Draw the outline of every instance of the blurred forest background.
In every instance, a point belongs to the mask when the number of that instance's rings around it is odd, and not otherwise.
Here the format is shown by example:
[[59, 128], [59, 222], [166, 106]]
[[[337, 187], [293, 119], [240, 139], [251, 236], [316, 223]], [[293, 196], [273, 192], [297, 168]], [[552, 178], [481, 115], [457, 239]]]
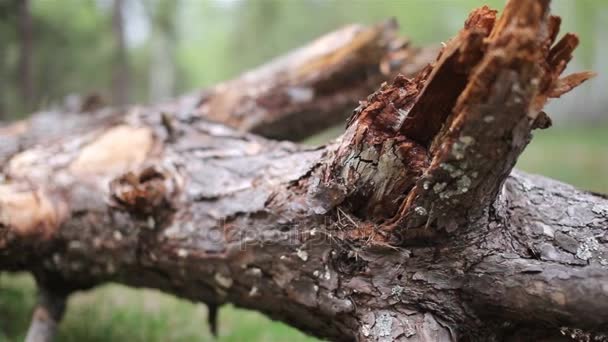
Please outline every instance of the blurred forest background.
[[[0, 0], [0, 117], [6, 120], [24, 116], [33, 110], [68, 101], [71, 94], [99, 93], [114, 104], [155, 102], [192, 89], [204, 87], [235, 76], [244, 71], [339, 27], [353, 22], [369, 24], [391, 17], [397, 17], [403, 34], [409, 36], [418, 45], [437, 43], [448, 38], [459, 29], [470, 10], [485, 3], [500, 9], [505, 0], [231, 0], [219, 1], [191, 0]], [[608, 23], [608, 0], [555, 0], [554, 11], [564, 16], [564, 29], [579, 33], [581, 42], [572, 69], [608, 70], [608, 46], [602, 24]], [[608, 105], [608, 97], [604, 96], [608, 81], [608, 74], [600, 73], [596, 79], [552, 108], [550, 115], [581, 120], [596, 120], [604, 116], [601, 109]]]
[[[233, 77], [330, 31], [349, 23], [369, 24], [391, 17], [397, 17], [402, 32], [418, 45], [435, 44], [448, 39], [461, 27], [469, 11], [484, 4], [502, 9], [503, 0], [192, 0], [0, 0], [0, 122], [25, 117], [34, 110], [69, 104], [79, 95], [98, 94], [114, 105], [157, 102], [194, 89], [201, 88]], [[563, 17], [563, 31], [577, 32], [582, 40], [569, 71], [591, 69], [599, 72], [597, 77], [565, 97], [552, 103], [546, 111], [554, 118], [555, 127], [539, 133], [518, 164], [524, 170], [544, 174], [590, 190], [608, 193], [608, 42], [606, 36], [608, 25], [608, 0], [554, 0], [553, 11]], [[197, 341], [211, 339], [205, 325], [205, 310], [203, 306], [188, 303], [151, 291], [136, 291], [113, 285], [73, 297], [60, 336], [59, 341]], [[32, 280], [26, 275], [0, 275], [0, 341], [21, 341], [26, 328], [35, 297]], [[294, 330], [254, 313], [225, 307], [220, 314], [220, 341], [296, 341], [313, 340]], [[340, 133], [341, 127], [307, 142], [318, 143]]]

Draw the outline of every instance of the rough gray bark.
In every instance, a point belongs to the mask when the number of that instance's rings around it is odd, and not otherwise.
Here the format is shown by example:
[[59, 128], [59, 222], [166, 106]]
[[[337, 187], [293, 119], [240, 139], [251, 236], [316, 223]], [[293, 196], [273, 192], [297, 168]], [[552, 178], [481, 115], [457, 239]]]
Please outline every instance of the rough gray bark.
[[37, 146], [11, 156], [2, 169], [3, 183], [0, 187], [0, 270], [33, 272], [43, 293], [58, 293], [57, 298], [107, 282], [154, 288], [215, 307], [228, 302], [262, 312], [313, 335], [339, 341], [557, 340], [567, 334], [602, 336], [608, 329], [608, 199], [557, 182], [511, 170], [535, 127], [546, 126], [547, 118], [540, 112], [548, 97], [558, 96], [592, 76], [588, 73], [559, 78], [576, 45], [576, 36], [568, 35], [553, 47], [560, 20], [548, 15], [548, 1], [511, 1], [495, 23], [495, 12], [484, 7], [473, 12], [460, 33], [444, 47], [436, 63], [411, 80], [399, 75], [391, 84], [385, 84], [356, 109], [344, 135], [333, 143], [315, 148], [265, 139], [215, 123], [193, 111], [168, 111], [163, 106], [135, 109], [109, 125], [65, 137], [54, 143]]

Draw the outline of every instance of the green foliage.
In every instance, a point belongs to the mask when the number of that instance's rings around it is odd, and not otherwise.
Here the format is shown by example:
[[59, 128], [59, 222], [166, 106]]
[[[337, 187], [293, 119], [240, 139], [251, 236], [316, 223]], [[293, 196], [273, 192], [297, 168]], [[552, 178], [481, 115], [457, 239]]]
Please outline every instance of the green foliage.
[[[113, 44], [112, 37], [107, 34], [108, 29], [108, 19], [106, 15], [98, 10], [94, 1], [72, 0], [62, 0], [59, 6], [56, 1], [37, 1], [33, 3], [32, 11], [37, 23], [34, 27], [34, 59], [35, 81], [41, 94], [40, 100], [44, 103], [71, 93], [86, 93], [103, 87], [110, 82], [109, 73], [100, 71], [110, 69]], [[83, 77], [83, 75], [91, 75], [94, 77]]]
[[[110, 55], [113, 42], [107, 33], [108, 25], [106, 16], [98, 10], [93, 0], [62, 0], [60, 6], [58, 1], [33, 1], [30, 9], [32, 20], [32, 77], [34, 92], [34, 103], [43, 106], [70, 93], [85, 93], [103, 88], [109, 81], [107, 74], [101, 71], [110, 67]], [[15, 28], [18, 18], [16, 13], [11, 13], [1, 22], [10, 24], [10, 29], [0, 24], [0, 31], [4, 52], [0, 73], [10, 80], [12, 85], [16, 85], [19, 77], [17, 66], [20, 57], [18, 53], [19, 38]], [[5, 86], [5, 90], [1, 95], [0, 101], [6, 106], [10, 118], [25, 115], [16, 87]], [[14, 3], [14, 0], [3, 0], [7, 3]], [[87, 74], [91, 77], [82, 77]]]

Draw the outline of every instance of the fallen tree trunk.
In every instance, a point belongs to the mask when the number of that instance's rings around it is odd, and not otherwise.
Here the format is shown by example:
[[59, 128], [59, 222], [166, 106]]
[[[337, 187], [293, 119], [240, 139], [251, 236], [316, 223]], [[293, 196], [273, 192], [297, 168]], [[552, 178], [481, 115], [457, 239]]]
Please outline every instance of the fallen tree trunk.
[[[399, 73], [409, 76], [415, 75], [434, 59], [438, 49], [433, 47], [421, 48], [414, 47], [405, 39], [398, 36], [396, 22], [388, 21], [369, 27], [351, 25], [322, 37], [299, 49], [244, 74], [237, 78], [200, 91], [196, 91], [173, 100], [151, 106], [151, 110], [179, 115], [199, 115], [234, 128], [242, 132], [247, 131], [276, 139], [299, 140], [345, 120], [355, 106], [383, 81], [387, 80]], [[0, 146], [0, 162], [4, 163], [10, 156], [37, 144], [44, 144], [59, 140], [68, 135], [81, 134], [91, 130], [114, 125], [122, 121], [126, 110], [148, 110], [143, 108], [103, 108], [104, 99], [98, 94], [92, 94], [61, 108], [42, 111], [25, 120], [0, 128], [4, 143]]]
[[[215, 307], [229, 301], [240, 307], [255, 309], [316, 336], [343, 341], [553, 340], [565, 334], [601, 338], [608, 328], [608, 199], [544, 178], [510, 171], [536, 127], [545, 127], [548, 119], [541, 110], [548, 97], [557, 97], [592, 76], [586, 72], [559, 79], [578, 41], [568, 33], [554, 46], [560, 19], [548, 14], [548, 1], [510, 0], [500, 20], [486, 7], [473, 11], [462, 31], [443, 48], [436, 62], [412, 79], [399, 76], [390, 84], [384, 84], [356, 109], [343, 136], [331, 144], [315, 148], [264, 139], [211, 121], [195, 111], [176, 112], [152, 108], [135, 109], [111, 124], [17, 153], [2, 168], [3, 183], [0, 187], [0, 270], [32, 272], [42, 290], [30, 333], [48, 338], [61, 317], [68, 294], [107, 282], [154, 288]], [[294, 117], [310, 115], [305, 111], [292, 111]], [[276, 125], [277, 134], [290, 125]]]

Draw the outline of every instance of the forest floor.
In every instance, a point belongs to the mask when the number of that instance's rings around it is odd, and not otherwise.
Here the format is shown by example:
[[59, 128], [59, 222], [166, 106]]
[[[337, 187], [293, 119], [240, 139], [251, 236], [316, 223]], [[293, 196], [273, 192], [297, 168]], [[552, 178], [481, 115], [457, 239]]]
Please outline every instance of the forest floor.
[[[85, 293], [79, 293], [71, 298], [65, 319], [61, 326], [58, 342], [77, 341], [98, 342], [117, 341], [148, 342], [161, 341], [209, 341], [211, 337], [206, 325], [206, 309], [204, 305], [195, 304], [150, 290], [135, 290], [117, 285], [107, 285]], [[596, 192], [608, 193], [608, 123], [591, 126], [574, 126], [564, 123], [559, 127], [554, 127], [548, 130], [535, 132], [535, 138], [518, 162], [518, 169], [547, 176]], [[317, 341], [279, 322], [273, 322], [259, 313], [237, 309], [227, 305], [220, 310], [219, 325], [219, 342], [238, 341], [264, 342], [281, 341]], [[2, 274], [0, 278], [0, 341], [22, 341], [29, 321], [35, 298], [35, 289], [31, 277], [22, 274], [16, 275]], [[336, 129], [312, 139], [311, 143], [322, 141], [338, 134], [342, 129]]]

